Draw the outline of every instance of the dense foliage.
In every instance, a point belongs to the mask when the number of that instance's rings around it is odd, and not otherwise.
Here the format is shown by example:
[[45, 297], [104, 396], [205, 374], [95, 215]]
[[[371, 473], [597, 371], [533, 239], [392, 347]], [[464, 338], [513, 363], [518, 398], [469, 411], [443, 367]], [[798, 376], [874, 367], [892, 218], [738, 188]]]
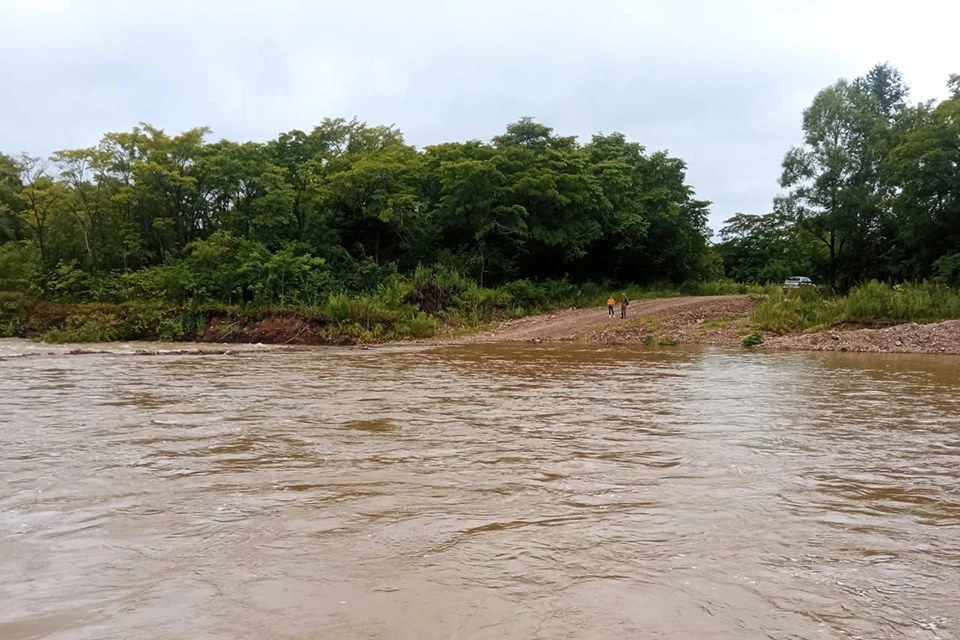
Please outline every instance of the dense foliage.
[[914, 105], [907, 102], [909, 92], [898, 70], [883, 64], [851, 82], [842, 80], [820, 91], [803, 115], [804, 144], [786, 153], [781, 182], [787, 193], [775, 201], [774, 212], [766, 215], [737, 215], [725, 222], [720, 249], [727, 277], [742, 281], [767, 282], [793, 275], [808, 275], [842, 290], [871, 279], [890, 282], [933, 279], [954, 285], [960, 284], [960, 75], [950, 77], [951, 98]]
[[447, 143], [419, 150], [405, 143], [398, 129], [328, 119], [309, 133], [294, 130], [266, 143], [207, 142], [207, 129], [195, 129], [173, 136], [146, 124], [126, 133], [108, 133], [94, 148], [60, 151], [48, 159], [0, 156], [0, 290], [29, 290], [75, 301], [142, 299], [220, 301], [235, 304], [316, 305], [337, 294], [362, 295], [422, 265], [466, 275], [481, 285], [563, 278], [571, 281], [682, 282], [709, 275], [707, 207], [685, 182], [685, 163], [662, 152], [649, 153], [620, 134], [597, 135], [584, 145], [530, 119], [522, 119], [490, 142]]
[[[838, 82], [819, 92], [803, 115], [804, 142], [784, 156], [781, 184], [785, 190], [768, 215], [738, 214], [725, 222], [718, 245], [708, 244], [707, 203], [696, 199], [685, 178], [685, 163], [662, 152], [650, 153], [621, 134], [595, 135], [585, 145], [528, 118], [517, 121], [488, 143], [474, 141], [413, 148], [395, 128], [329, 118], [310, 132], [291, 131], [265, 143], [211, 142], [204, 127], [173, 135], [148, 125], [107, 135], [93, 148], [60, 151], [46, 159], [0, 155], [0, 290], [25, 293], [16, 299], [80, 303], [161, 302], [174, 309], [225, 304], [247, 308], [298, 307], [331, 334], [363, 334], [363, 338], [428, 334], [438, 312], [475, 326], [492, 318], [605, 299], [611, 286], [689, 283], [684, 290], [704, 293], [746, 290], [733, 283], [775, 283], [791, 275], [808, 275], [842, 293], [863, 282], [933, 281], [960, 286], [960, 75], [949, 78], [950, 98], [914, 105], [898, 70], [881, 64], [859, 79]], [[771, 300], [771, 314], [799, 303]], [[161, 335], [157, 318], [137, 323]], [[831, 307], [829, 317], [857, 319], [857, 313], [841, 314]], [[25, 318], [4, 320], [8, 333]], [[87, 317], [82, 326], [101, 325]]]

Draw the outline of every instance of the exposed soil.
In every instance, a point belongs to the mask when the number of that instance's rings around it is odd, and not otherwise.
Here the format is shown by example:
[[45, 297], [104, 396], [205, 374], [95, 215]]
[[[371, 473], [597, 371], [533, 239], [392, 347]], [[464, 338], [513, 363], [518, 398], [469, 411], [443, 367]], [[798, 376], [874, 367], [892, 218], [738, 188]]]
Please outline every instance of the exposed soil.
[[761, 347], [774, 349], [797, 350], [908, 353], [929, 353], [960, 354], [960, 319], [932, 324], [903, 324], [880, 329], [869, 329], [865, 328], [842, 330], [836, 328], [812, 334], [797, 334], [767, 338]]
[[348, 345], [354, 343], [348, 337], [332, 335], [324, 329], [323, 325], [314, 319], [292, 312], [278, 312], [266, 315], [255, 322], [250, 323], [230, 318], [214, 318], [208, 324], [198, 341], [205, 342], [228, 343], [247, 343], [309, 345]]
[[[758, 331], [750, 318], [759, 297], [747, 295], [663, 298], [633, 301], [628, 308], [628, 317], [621, 320], [617, 304], [615, 318], [609, 318], [606, 308], [572, 309], [505, 322], [492, 330], [464, 338], [441, 337], [410, 342], [422, 344], [436, 344], [464, 342], [551, 342], [592, 341], [608, 344], [636, 344], [659, 345], [689, 344], [740, 347], [746, 337]], [[960, 354], [960, 319], [933, 324], [907, 324], [882, 328], [866, 328], [852, 324], [837, 325], [821, 332], [781, 336], [764, 332], [760, 349], [943, 354]], [[290, 345], [351, 345], [377, 341], [377, 335], [351, 336], [332, 330], [323, 319], [289, 311], [273, 311], [257, 318], [219, 314], [209, 317], [200, 334], [187, 337], [188, 341], [211, 343]], [[424, 305], [432, 304], [439, 294], [427, 290], [422, 296]], [[36, 337], [42, 331], [25, 332], [25, 337]], [[196, 355], [208, 355], [207, 349], [196, 349]], [[452, 334], [454, 327], [445, 327]]]
[[683, 297], [633, 301], [628, 308], [628, 318], [620, 319], [618, 304], [615, 318], [609, 318], [607, 309], [574, 309], [507, 322], [490, 332], [473, 337], [471, 341], [492, 342], [537, 342], [594, 340], [609, 343], [641, 343], [660, 342], [723, 345], [737, 345], [741, 343], [746, 322], [756, 302], [750, 296]]
[[[720, 346], [742, 346], [743, 338], [757, 331], [749, 319], [758, 298], [742, 296], [684, 297], [635, 301], [629, 305], [628, 319], [619, 319], [619, 305], [616, 318], [609, 319], [606, 308], [574, 309], [507, 322], [492, 331], [472, 337], [469, 341], [490, 342], [530, 342], [595, 341], [611, 344], [700, 344]], [[816, 333], [780, 336], [765, 332], [762, 349], [870, 352], [960, 354], [960, 319], [946, 322], [922, 325], [914, 323], [876, 329], [842, 325]]]

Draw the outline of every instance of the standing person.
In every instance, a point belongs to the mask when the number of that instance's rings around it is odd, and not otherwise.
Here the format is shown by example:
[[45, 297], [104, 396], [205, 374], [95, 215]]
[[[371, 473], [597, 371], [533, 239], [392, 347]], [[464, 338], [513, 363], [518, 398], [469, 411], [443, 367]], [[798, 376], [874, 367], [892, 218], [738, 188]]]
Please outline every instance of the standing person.
[[621, 319], [625, 319], [627, 316], [627, 306], [630, 304], [624, 292], [621, 298]]
[[611, 319], [615, 317], [614, 311], [615, 299], [612, 294], [608, 299], [607, 303], [608, 307], [608, 315]]

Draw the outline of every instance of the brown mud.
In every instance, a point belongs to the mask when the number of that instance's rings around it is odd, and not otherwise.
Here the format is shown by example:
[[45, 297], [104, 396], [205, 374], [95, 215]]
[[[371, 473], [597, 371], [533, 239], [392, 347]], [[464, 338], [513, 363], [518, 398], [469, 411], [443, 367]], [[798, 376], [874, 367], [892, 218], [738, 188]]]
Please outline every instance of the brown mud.
[[314, 318], [295, 312], [270, 312], [252, 322], [227, 316], [212, 318], [197, 340], [201, 342], [296, 345], [325, 345], [342, 346], [354, 344], [350, 337], [331, 333], [324, 323]]

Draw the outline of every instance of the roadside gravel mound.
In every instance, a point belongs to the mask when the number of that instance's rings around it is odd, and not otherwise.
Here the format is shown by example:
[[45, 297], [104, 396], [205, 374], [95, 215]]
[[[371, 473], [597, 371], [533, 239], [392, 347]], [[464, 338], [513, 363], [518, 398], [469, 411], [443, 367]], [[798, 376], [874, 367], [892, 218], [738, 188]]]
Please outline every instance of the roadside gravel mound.
[[913, 353], [960, 354], [960, 319], [933, 324], [921, 324], [911, 323], [879, 329], [829, 330], [811, 334], [796, 334], [766, 338], [762, 346], [769, 349], [868, 352]]

